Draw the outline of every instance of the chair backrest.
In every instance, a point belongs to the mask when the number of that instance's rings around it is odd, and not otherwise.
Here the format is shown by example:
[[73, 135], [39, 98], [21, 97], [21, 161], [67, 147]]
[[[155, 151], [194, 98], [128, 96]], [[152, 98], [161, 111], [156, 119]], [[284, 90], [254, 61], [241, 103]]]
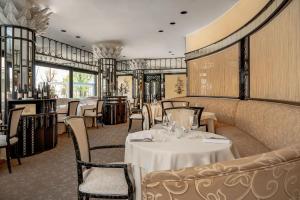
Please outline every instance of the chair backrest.
[[165, 113], [165, 109], [172, 108], [173, 108], [173, 106], [172, 101], [163, 101], [161, 102], [162, 108], [162, 117], [165, 117], [163, 116], [167, 113]]
[[204, 108], [205, 107], [188, 107], [195, 110], [194, 120], [193, 121], [193, 125], [196, 125], [198, 128], [200, 125], [201, 118]]
[[96, 111], [97, 109], [97, 114], [102, 113], [103, 106], [103, 102], [105, 101], [101, 100], [97, 100], [97, 106]]
[[139, 98], [134, 98], [134, 107], [138, 107], [139, 102]]
[[189, 102], [185, 101], [172, 101], [172, 104], [174, 108], [179, 107], [189, 107]]
[[69, 102], [68, 103], [68, 112], [67, 116], [76, 116], [77, 112], [78, 104], [79, 106], [79, 101], [71, 101]]
[[127, 100], [127, 106], [128, 114], [131, 115], [132, 114], [131, 111], [131, 105], [130, 100]]
[[143, 124], [142, 123], [143, 127], [143, 130], [149, 130], [151, 127], [151, 116], [149, 108], [149, 105], [148, 104], [144, 104], [142, 108]]
[[161, 102], [162, 106], [163, 111], [164, 109], [173, 108], [173, 106], [172, 101], [163, 101]]
[[177, 124], [175, 125], [186, 128], [191, 128], [193, 123], [195, 111], [194, 109], [183, 107], [180, 107], [176, 108], [171, 108], [165, 109], [165, 111], [169, 121], [173, 121]]
[[9, 136], [7, 137], [8, 139], [16, 136], [17, 134], [18, 126], [20, 119], [22, 113], [24, 109], [24, 107], [19, 107], [21, 108], [15, 108], [10, 110], [9, 113], [8, 123], [8, 127], [9, 131], [8, 129]]
[[90, 162], [90, 153], [89, 149], [90, 147], [88, 137], [84, 120], [84, 118], [80, 116], [70, 116], [72, 117], [67, 117], [65, 120], [65, 124], [71, 128], [72, 129], [71, 133], [73, 141], [76, 154], [76, 159], [82, 161], [86, 162]]

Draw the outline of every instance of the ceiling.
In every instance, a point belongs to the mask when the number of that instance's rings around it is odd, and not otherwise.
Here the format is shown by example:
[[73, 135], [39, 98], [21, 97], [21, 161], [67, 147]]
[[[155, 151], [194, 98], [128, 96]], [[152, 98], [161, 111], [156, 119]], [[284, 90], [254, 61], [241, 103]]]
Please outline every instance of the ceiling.
[[[235, 4], [238, 0], [39, 0], [38, 2], [43, 6], [49, 7], [53, 13], [50, 19], [50, 25], [46, 35], [51, 38], [79, 47], [85, 46], [83, 49], [91, 50], [92, 45], [100, 41], [111, 40], [121, 40], [124, 46], [122, 53], [122, 59], [135, 58], [179, 57], [184, 56], [185, 48], [185, 35], [195, 30], [208, 24], [223, 14]], [[189, 11], [184, 15], [180, 14], [181, 11]], [[170, 25], [170, 22], [176, 22], [176, 25]], [[62, 28], [68, 32], [61, 32]], [[165, 30], [161, 33], [157, 31]], [[80, 39], [75, 37], [80, 35]]]

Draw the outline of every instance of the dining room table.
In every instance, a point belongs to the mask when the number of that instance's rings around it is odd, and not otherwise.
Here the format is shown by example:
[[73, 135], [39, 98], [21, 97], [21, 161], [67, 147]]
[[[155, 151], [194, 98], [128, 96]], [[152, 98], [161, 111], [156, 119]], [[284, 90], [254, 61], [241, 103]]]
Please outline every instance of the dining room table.
[[231, 141], [223, 136], [217, 135], [213, 133], [194, 130], [190, 130], [187, 132], [178, 128], [172, 130], [167, 126], [161, 124], [157, 124], [151, 130], [145, 130], [129, 134], [126, 139], [125, 146], [125, 162], [131, 164], [131, 167], [135, 185], [136, 196], [136, 200], [142, 199], [141, 186], [142, 179], [146, 174], [154, 171], [167, 170], [177, 170], [188, 167], [197, 166], [201, 166], [227, 160], [232, 160], [239, 157], [237, 150], [234, 147]]
[[[202, 124], [207, 124], [207, 131], [213, 133], [215, 133], [215, 121], [217, 121], [217, 119], [216, 114], [212, 112], [208, 112], [204, 111], [203, 113], [202, 111], [201, 119], [200, 119]], [[162, 121], [162, 108], [161, 103], [157, 102], [158, 103], [151, 103], [150, 105], [152, 120], [152, 124], [155, 125], [156, 123], [156, 121]]]

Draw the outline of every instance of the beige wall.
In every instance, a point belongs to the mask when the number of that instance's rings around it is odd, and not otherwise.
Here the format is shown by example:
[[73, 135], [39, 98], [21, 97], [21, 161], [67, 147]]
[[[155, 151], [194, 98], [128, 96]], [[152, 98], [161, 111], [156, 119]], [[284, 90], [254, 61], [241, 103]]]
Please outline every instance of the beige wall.
[[165, 75], [165, 99], [168, 99], [178, 97], [182, 97], [187, 95], [186, 78], [186, 74], [175, 74], [173, 75]]
[[251, 36], [250, 41], [250, 96], [253, 98], [257, 98], [281, 100], [300, 102], [300, 0], [293, 0], [284, 10], [262, 29]]
[[230, 47], [229, 47], [224, 50], [211, 55], [206, 56], [198, 59], [192, 60], [187, 62], [188, 68], [188, 74], [189, 96], [214, 96], [239, 97], [239, 44], [236, 44]]
[[205, 27], [195, 31], [195, 32], [191, 33], [186, 36], [186, 52], [188, 52], [196, 50], [216, 42], [228, 36], [240, 28], [252, 19], [270, 0], [239, 0], [234, 6], [223, 15]]
[[132, 98], [132, 76], [131, 75], [127, 76], [118, 76], [118, 80], [117, 78], [118, 84], [118, 92], [120, 92], [121, 86], [122, 85], [123, 90], [122, 88], [123, 94], [125, 97], [126, 95], [129, 100], [133, 99]]

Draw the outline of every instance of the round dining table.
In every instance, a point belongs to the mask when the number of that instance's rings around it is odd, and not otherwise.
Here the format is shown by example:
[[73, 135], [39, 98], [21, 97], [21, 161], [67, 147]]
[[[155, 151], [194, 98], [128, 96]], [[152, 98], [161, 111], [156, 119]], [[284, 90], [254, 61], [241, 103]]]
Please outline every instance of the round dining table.
[[[131, 164], [136, 190], [136, 200], [141, 200], [141, 181], [143, 176], [148, 173], [161, 170], [173, 170], [200, 165], [204, 165], [226, 160], [231, 160], [238, 157], [238, 153], [233, 150], [231, 141], [222, 136], [207, 132], [195, 131], [191, 131], [178, 138], [177, 130], [173, 133], [166, 128], [163, 128], [162, 127], [137, 132], [129, 134], [127, 137], [125, 145], [125, 162]], [[152, 140], [146, 142], [142, 140], [138, 141], [132, 139], [132, 138], [141, 137], [144, 135], [148, 137], [151, 136]], [[208, 138], [216, 138], [211, 140], [205, 141]]]

